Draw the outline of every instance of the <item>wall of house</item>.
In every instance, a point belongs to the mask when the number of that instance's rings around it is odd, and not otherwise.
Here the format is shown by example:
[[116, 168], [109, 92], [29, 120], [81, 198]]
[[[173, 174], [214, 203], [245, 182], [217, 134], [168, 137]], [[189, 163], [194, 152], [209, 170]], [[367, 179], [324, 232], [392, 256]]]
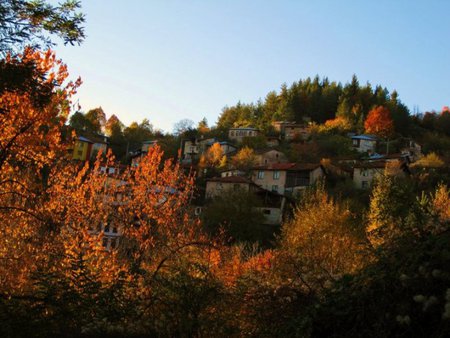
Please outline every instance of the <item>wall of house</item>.
[[271, 150], [261, 154], [259, 154], [254, 157], [256, 157], [257, 165], [261, 166], [276, 163], [287, 163], [288, 161], [287, 157], [282, 152], [275, 150]]
[[247, 183], [228, 183], [213, 181], [208, 181], [206, 185], [206, 187], [205, 194], [207, 198], [212, 198], [218, 196], [227, 191], [235, 189], [242, 189], [242, 191], [248, 192], [249, 190], [249, 184]]
[[369, 152], [374, 152], [376, 148], [376, 141], [371, 140], [357, 139], [353, 139], [352, 141], [355, 148], [358, 152], [366, 152], [371, 151]]
[[353, 173], [353, 180], [355, 187], [359, 188], [360, 189], [365, 189], [369, 188], [372, 184], [373, 181], [376, 176], [383, 173], [384, 169], [382, 168], [354, 168]]
[[90, 154], [91, 144], [86, 142], [78, 141], [76, 141], [74, 146], [73, 153], [73, 159], [78, 160], [87, 161], [85, 160], [89, 159]]
[[262, 224], [273, 225], [278, 225], [282, 223], [282, 209], [280, 208], [260, 207], [262, 208], [256, 208], [260, 211], [261, 211], [264, 216], [264, 223]]
[[106, 154], [107, 150], [107, 144], [103, 143], [94, 143], [92, 146], [92, 148], [90, 156], [91, 159], [95, 159], [99, 151], [100, 153], [100, 150], [102, 154]]
[[309, 137], [310, 133], [309, 132], [308, 127], [302, 126], [291, 126], [293, 127], [286, 126], [284, 132], [284, 136], [285, 140], [290, 141], [296, 138], [300, 138], [301, 140], [305, 140]]
[[[272, 170], [255, 170], [252, 174], [252, 181], [256, 184], [267, 190], [271, 191], [275, 191], [279, 193], [283, 195], [285, 191], [286, 177], [286, 171], [282, 170], [278, 171], [279, 175], [279, 178], [274, 178], [274, 173], [277, 171]], [[264, 173], [262, 178], [258, 178], [258, 173], [261, 171]], [[274, 189], [276, 185], [277, 189]]]
[[245, 137], [255, 137], [259, 134], [258, 130], [254, 129], [230, 129], [229, 132], [229, 138], [230, 140], [234, 140], [238, 142], [242, 142]]

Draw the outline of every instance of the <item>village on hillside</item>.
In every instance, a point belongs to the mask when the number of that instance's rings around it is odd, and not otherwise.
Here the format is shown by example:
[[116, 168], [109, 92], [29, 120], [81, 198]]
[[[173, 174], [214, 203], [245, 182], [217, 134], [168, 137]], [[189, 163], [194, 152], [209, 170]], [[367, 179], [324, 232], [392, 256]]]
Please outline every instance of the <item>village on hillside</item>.
[[[289, 220], [298, 201], [306, 189], [322, 183], [338, 194], [347, 194], [349, 199], [364, 196], [366, 200], [376, 177], [385, 175], [421, 181], [425, 176], [430, 183], [449, 176], [448, 159], [440, 158], [435, 152], [423, 153], [421, 145], [413, 138], [395, 134], [390, 116], [376, 116], [387, 112], [375, 108], [370, 118], [374, 119], [373, 126], [367, 121], [365, 127], [373, 134], [351, 132], [341, 128], [339, 118], [328, 121], [322, 125], [312, 122], [310, 117], [304, 117], [300, 123], [293, 121], [273, 121], [265, 131], [251, 126], [230, 128], [217, 132], [202, 121], [197, 129], [191, 128], [180, 133], [176, 139], [177, 148], [174, 157], [186, 173], [194, 173], [196, 180], [196, 190], [190, 202], [194, 214], [216, 232], [222, 227], [246, 227], [257, 229], [254, 235], [244, 236], [239, 235], [233, 236], [233, 240], [248, 240], [268, 244], [279, 231], [281, 224]], [[74, 160], [93, 162], [99, 153], [106, 154], [110, 148], [110, 138], [100, 133], [87, 133], [80, 128], [74, 146], [68, 150]], [[135, 141], [133, 150], [128, 144], [124, 163], [117, 162], [114, 166], [100, 168], [112, 177], [121, 173], [129, 165], [134, 169], [153, 148], [167, 148], [167, 139], [174, 136], [157, 133], [155, 138], [143, 140], [140, 145]], [[244, 196], [250, 201], [250, 218], [243, 216], [243, 211], [236, 206], [235, 212], [243, 221], [229, 219], [230, 197], [237, 194]], [[105, 247], [109, 248], [118, 236], [117, 232], [106, 234]], [[332, 141], [327, 143], [319, 141], [322, 134]], [[445, 107], [442, 114], [450, 114]], [[92, 111], [102, 112], [101, 107]]]

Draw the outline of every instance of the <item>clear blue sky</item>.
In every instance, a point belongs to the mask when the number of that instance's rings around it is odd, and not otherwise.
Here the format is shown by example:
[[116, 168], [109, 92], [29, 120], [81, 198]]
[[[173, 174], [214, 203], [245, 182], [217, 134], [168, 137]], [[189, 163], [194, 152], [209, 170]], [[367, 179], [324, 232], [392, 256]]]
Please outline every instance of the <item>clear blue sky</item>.
[[77, 96], [84, 112], [101, 105], [108, 115], [115, 114], [126, 124], [146, 118], [157, 128], [172, 132], [174, 122], [187, 118], [197, 122], [205, 116], [210, 124], [215, 124], [223, 106], [236, 104], [239, 100], [246, 103], [254, 102], [272, 90], [279, 90], [281, 85], [316, 75], [326, 76], [333, 81], [348, 82], [355, 73], [362, 84], [368, 81], [373, 85], [381, 84], [390, 90], [397, 89], [401, 100], [412, 110], [415, 105], [422, 111], [439, 109], [450, 102], [448, 81], [450, 77], [450, 0], [406, 0], [348, 1], [344, 0], [290, 1], [229, 1], [113, 0], [105, 1], [83, 0], [82, 4], [86, 19], [86, 40], [80, 47], [57, 46], [57, 55], [68, 64], [71, 77], [81, 76], [84, 82]]

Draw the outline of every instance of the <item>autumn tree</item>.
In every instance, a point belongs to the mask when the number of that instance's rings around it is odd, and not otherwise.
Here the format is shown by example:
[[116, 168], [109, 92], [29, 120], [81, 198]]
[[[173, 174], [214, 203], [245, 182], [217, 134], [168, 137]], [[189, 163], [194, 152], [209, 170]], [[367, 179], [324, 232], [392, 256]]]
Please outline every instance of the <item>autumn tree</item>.
[[394, 131], [394, 126], [389, 109], [382, 106], [378, 106], [371, 110], [368, 115], [364, 123], [365, 132], [371, 134], [387, 139], [387, 154], [389, 151], [389, 138], [393, 135]]
[[256, 165], [256, 157], [255, 153], [253, 149], [248, 147], [243, 147], [232, 157], [231, 162], [231, 163], [235, 169], [241, 170], [247, 173]]
[[322, 184], [306, 193], [295, 210], [293, 219], [289, 222], [283, 224], [280, 242], [279, 267], [282, 274], [286, 273], [302, 287], [315, 292], [327, 287], [334, 281], [344, 274], [356, 272], [363, 266], [365, 258], [364, 254], [363, 229], [359, 228], [351, 212], [346, 205], [329, 197]]
[[226, 157], [223, 152], [222, 146], [217, 142], [215, 142], [212, 146], [208, 148], [202, 156], [201, 155], [199, 166], [204, 169], [214, 169], [214, 170], [225, 166], [227, 158]]

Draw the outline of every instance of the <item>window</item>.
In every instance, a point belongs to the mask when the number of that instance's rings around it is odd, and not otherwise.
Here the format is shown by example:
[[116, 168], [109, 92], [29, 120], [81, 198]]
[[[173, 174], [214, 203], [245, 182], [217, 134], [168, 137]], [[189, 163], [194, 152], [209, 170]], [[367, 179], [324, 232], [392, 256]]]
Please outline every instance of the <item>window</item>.
[[233, 190], [236, 191], [240, 189], [240, 184], [234, 184], [233, 186]]
[[257, 178], [259, 179], [263, 179], [264, 177], [264, 171], [260, 170], [259, 172], [258, 170]]
[[273, 174], [273, 178], [274, 180], [278, 180], [280, 177], [280, 171], [276, 170], [278, 171], [274, 171]]
[[353, 139], [352, 142], [353, 140], [353, 145], [354, 147], [358, 147], [359, 143], [358, 141], [360, 140], [356, 139]]
[[231, 137], [234, 137], [234, 131], [231, 131], [230, 134]]
[[367, 181], [362, 181], [361, 183], [361, 187], [364, 189], [368, 188], [369, 186], [369, 182]]
[[272, 191], [277, 192], [278, 190], [278, 185], [272, 185]]
[[263, 212], [265, 215], [270, 215], [271, 214], [271, 210], [269, 209], [264, 209]]
[[366, 169], [361, 169], [361, 176], [368, 176], [368, 170]]

